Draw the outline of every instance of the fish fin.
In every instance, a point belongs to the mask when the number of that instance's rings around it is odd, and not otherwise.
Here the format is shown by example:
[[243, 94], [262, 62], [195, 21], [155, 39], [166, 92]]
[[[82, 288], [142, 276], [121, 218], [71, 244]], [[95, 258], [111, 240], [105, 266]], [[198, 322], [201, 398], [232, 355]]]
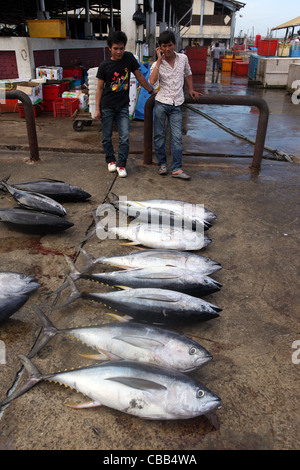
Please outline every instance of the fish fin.
[[45, 314], [42, 308], [38, 306], [33, 304], [32, 306], [38, 317], [43, 327], [41, 332], [28, 357], [31, 358], [38, 353], [41, 349], [45, 347], [46, 345], [58, 332], [57, 328], [54, 326], [50, 320]]
[[166, 390], [167, 388], [163, 385], [159, 383], [153, 381], [142, 379], [135, 377], [109, 377], [104, 380], [116, 381], [114, 382], [116, 382], [132, 388], [145, 391], [158, 390]]
[[99, 354], [85, 355], [80, 354], [80, 356], [91, 359], [97, 360], [101, 360], [105, 361], [110, 360], [119, 360], [122, 358], [108, 351], [104, 350], [100, 348], [97, 348]]
[[113, 286], [124, 290], [131, 290], [134, 289], [128, 286], [118, 285]]
[[141, 274], [137, 273], [136, 276], [137, 278], [144, 279], [157, 279], [155, 280], [164, 279], [180, 279], [180, 275], [175, 273], [162, 273], [158, 270], [157, 272], [153, 272], [150, 274]]
[[148, 294], [145, 293], [135, 296], [140, 299], [151, 300], [156, 301], [171, 302], [169, 303], [176, 302], [177, 302], [177, 300], [170, 298], [170, 296], [162, 294], [156, 294], [158, 293], [152, 294]]
[[106, 314], [112, 317], [116, 320], [120, 322], [126, 322], [131, 320], [133, 318], [126, 315], [123, 316], [115, 314], [108, 313]]
[[160, 347], [165, 345], [159, 341], [152, 339], [150, 339], [145, 337], [121, 336], [119, 337], [115, 337], [112, 339], [116, 339], [125, 343], [141, 348], [150, 350], [156, 347]]
[[121, 243], [122, 246], [127, 246], [140, 245], [140, 242], [136, 241], [130, 241], [132, 242]]
[[90, 408], [100, 406], [102, 406], [102, 404], [97, 401], [92, 401], [88, 402], [79, 404], [66, 404], [65, 406], [75, 409], [79, 409]]
[[78, 299], [82, 297], [82, 294], [77, 287], [75, 283], [71, 278], [70, 276], [67, 276], [71, 289], [71, 293], [68, 299], [64, 302], [56, 307], [54, 307], [54, 310], [56, 310], [63, 307], [68, 305]]
[[30, 360], [30, 359], [23, 355], [19, 355], [19, 357], [28, 374], [28, 378], [22, 385], [22, 386], [13, 393], [3, 400], [0, 404], [0, 410], [4, 406], [8, 404], [12, 401], [25, 393], [32, 388], [43, 379], [43, 378], [39, 371], [36, 367]]

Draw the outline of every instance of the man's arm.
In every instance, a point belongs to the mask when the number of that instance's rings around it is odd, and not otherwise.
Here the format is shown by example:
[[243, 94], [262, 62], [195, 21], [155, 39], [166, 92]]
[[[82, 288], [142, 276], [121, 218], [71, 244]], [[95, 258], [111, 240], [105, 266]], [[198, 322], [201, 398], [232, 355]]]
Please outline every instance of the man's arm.
[[149, 93], [153, 92], [154, 94], [154, 90], [153, 89], [139, 69], [138, 69], [133, 72], [133, 73], [138, 81]]
[[192, 75], [189, 75], [185, 77], [185, 78], [188, 88], [190, 95], [195, 101], [201, 93], [197, 92], [193, 89], [193, 80]]
[[104, 80], [100, 79], [98, 79], [97, 87], [96, 92], [96, 108], [94, 117], [95, 119], [100, 121], [101, 119], [100, 105], [103, 91], [104, 85]]

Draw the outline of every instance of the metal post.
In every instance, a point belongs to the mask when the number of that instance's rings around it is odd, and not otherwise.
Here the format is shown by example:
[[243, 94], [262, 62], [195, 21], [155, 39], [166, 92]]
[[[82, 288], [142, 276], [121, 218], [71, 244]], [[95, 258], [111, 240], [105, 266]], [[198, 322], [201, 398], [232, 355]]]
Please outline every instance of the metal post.
[[29, 97], [24, 93], [17, 90], [5, 91], [5, 99], [16, 99], [20, 100], [23, 104], [27, 129], [28, 139], [31, 157], [30, 156], [31, 160], [36, 161], [40, 160], [39, 156], [39, 152], [37, 138], [34, 113], [32, 103]]
[[[253, 170], [260, 170], [265, 142], [269, 116], [269, 108], [265, 100], [259, 97], [245, 95], [243, 96], [238, 95], [234, 96], [230, 95], [207, 95], [199, 96], [198, 100], [194, 101], [189, 95], [185, 95], [185, 103], [194, 104], [204, 104], [242, 106], [254, 106], [258, 108], [260, 113], [258, 122], [254, 152], [251, 168]], [[153, 140], [153, 110], [155, 99], [155, 94], [146, 101], [144, 109], [144, 164], [152, 164], [152, 156], [153, 148], [152, 144]]]

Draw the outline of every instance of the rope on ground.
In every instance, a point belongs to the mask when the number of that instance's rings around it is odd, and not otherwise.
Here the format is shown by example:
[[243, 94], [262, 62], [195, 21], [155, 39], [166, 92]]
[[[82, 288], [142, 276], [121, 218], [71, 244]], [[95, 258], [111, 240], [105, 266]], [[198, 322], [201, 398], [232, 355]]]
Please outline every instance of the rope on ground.
[[[240, 134], [225, 126], [223, 124], [206, 114], [192, 106], [187, 104], [184, 104], [183, 106], [199, 114], [227, 132], [234, 136], [247, 141], [248, 142], [254, 145], [255, 145], [255, 141], [241, 134]], [[271, 147], [264, 145], [264, 149], [278, 156], [291, 163], [293, 163], [293, 161], [291, 157], [287, 154], [279, 150], [271, 148]]]

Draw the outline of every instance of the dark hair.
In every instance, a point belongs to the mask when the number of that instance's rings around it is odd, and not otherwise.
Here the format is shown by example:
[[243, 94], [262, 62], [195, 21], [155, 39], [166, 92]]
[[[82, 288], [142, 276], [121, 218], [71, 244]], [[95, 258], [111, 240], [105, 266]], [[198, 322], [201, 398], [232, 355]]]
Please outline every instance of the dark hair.
[[217, 41], [215, 46], [218, 47], [219, 47], [219, 43]]
[[121, 31], [114, 31], [108, 34], [107, 43], [109, 47], [112, 47], [113, 44], [116, 44], [123, 43], [125, 47], [127, 42], [127, 37], [125, 33]]
[[163, 44], [167, 44], [167, 43], [171, 42], [175, 44], [176, 42], [175, 36], [173, 32], [168, 30], [166, 30], [162, 32], [159, 37], [158, 40], [159, 45]]

